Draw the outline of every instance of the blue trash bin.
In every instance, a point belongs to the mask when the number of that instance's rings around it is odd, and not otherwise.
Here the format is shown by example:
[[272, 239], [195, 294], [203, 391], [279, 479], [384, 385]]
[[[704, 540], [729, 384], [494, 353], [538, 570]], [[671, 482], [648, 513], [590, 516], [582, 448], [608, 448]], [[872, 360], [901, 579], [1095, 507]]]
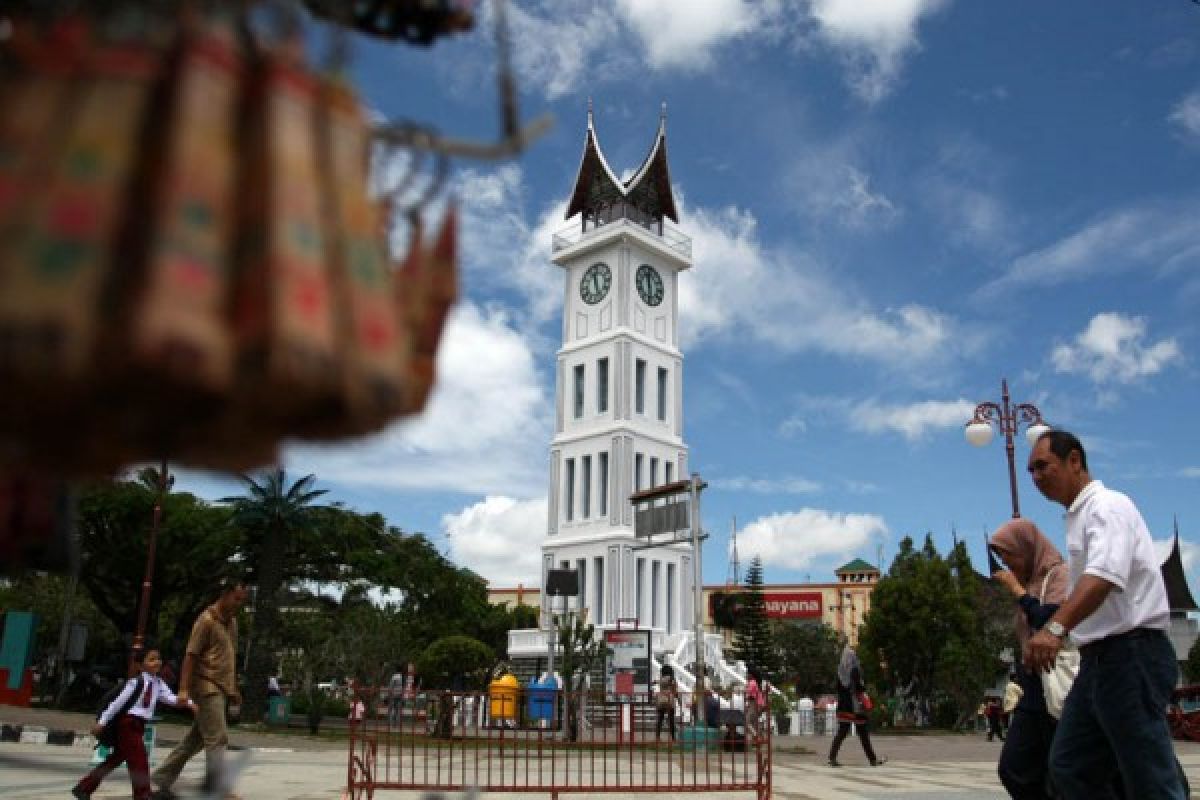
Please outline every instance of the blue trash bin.
[[526, 687], [527, 701], [527, 718], [536, 723], [551, 722], [555, 719], [556, 696], [558, 689], [557, 681], [552, 677], [548, 677], [541, 681], [533, 678]]

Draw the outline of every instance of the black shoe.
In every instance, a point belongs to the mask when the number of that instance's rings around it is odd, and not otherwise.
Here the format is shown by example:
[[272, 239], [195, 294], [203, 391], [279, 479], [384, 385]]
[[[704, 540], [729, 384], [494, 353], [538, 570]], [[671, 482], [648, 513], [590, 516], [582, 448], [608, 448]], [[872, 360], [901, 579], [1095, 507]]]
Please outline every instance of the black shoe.
[[887, 763], [888, 759], [885, 755], [881, 757], [878, 757], [875, 761], [871, 762], [871, 766], [876, 767], [881, 766]]
[[179, 800], [179, 796], [170, 789], [168, 788], [159, 788], [151, 792], [151, 800]]
[[829, 767], [839, 767], [842, 765], [834, 759], [829, 759], [827, 763]]
[[78, 800], [90, 800], [90, 795], [82, 790], [79, 786], [74, 786], [71, 791], [72, 796]]

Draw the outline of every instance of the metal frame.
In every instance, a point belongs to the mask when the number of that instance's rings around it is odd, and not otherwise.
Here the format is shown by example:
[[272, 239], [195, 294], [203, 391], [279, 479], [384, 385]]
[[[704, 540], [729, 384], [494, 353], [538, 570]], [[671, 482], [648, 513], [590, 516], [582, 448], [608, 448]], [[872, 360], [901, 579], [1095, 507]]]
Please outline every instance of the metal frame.
[[[345, 798], [360, 800], [373, 798], [376, 791], [436, 790], [547, 794], [552, 798], [575, 793], [680, 793], [752, 791], [757, 800], [767, 800], [771, 794], [772, 741], [769, 723], [758, 725], [756, 733], [737, 734], [738, 720], [725, 721], [726, 728], [700, 728], [704, 737], [693, 750], [662, 743], [652, 736], [655, 718], [647, 714], [635, 714], [631, 731], [621, 732], [619, 704], [600, 692], [592, 692], [586, 706], [590, 722], [575, 743], [556, 740], [554, 730], [525, 718], [523, 698], [486, 692], [426, 692], [426, 698], [436, 700], [427, 707], [450, 708], [455, 717], [449, 738], [432, 738], [430, 721], [421, 715], [416, 699], [405, 699], [393, 721], [389, 720], [383, 691], [371, 690], [359, 693], [372, 713], [350, 730]], [[652, 696], [645, 695], [636, 706], [653, 712]], [[745, 745], [739, 749], [724, 747], [725, 741]]]

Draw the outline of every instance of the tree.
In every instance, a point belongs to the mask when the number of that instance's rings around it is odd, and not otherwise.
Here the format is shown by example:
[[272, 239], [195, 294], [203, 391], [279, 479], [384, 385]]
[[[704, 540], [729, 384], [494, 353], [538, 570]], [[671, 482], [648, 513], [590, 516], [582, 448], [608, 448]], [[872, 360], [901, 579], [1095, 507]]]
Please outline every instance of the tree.
[[[196, 617], [215, 597], [219, 581], [229, 568], [229, 559], [240, 547], [240, 534], [228, 526], [229, 510], [209, 505], [190, 494], [168, 492], [164, 495], [147, 621], [147, 639], [157, 639], [165, 654], [180, 654]], [[158, 494], [156, 470], [142, 471], [139, 481], [100, 482], [81, 489], [77, 510], [81, 563], [80, 580], [92, 603], [123, 636], [131, 636], [135, 630], [154, 504]]]
[[761, 558], [756, 555], [752, 560], [747, 573], [744, 590], [741, 594], [742, 603], [737, 616], [732, 650], [736, 658], [742, 660], [748, 668], [755, 667], [764, 673], [764, 677], [774, 678], [778, 672], [777, 652], [772, 642], [771, 632], [763, 595], [763, 572]]
[[317, 477], [311, 474], [295, 481], [289, 488], [284, 470], [272, 469], [265, 473], [259, 482], [245, 475], [241, 476], [247, 492], [246, 496], [223, 498], [232, 508], [232, 523], [246, 535], [246, 545], [257, 588], [252, 633], [246, 646], [250, 647], [243, 710], [246, 719], [257, 720], [266, 712], [267, 679], [276, 667], [276, 648], [280, 630], [279, 609], [281, 588], [285, 585], [287, 563], [300, 539], [316, 535], [314, 506], [312, 502], [327, 492], [311, 489]]
[[1189, 682], [1193, 683], [1200, 682], [1200, 637], [1193, 644], [1189, 650], [1187, 658], [1185, 662], [1183, 672]]
[[982, 580], [971, 566], [964, 545], [958, 544], [947, 560], [940, 557], [929, 534], [919, 551], [909, 536], [904, 539], [887, 575], [880, 580], [872, 595], [872, 607], [860, 631], [859, 653], [866, 679], [879, 687], [898, 691], [937, 722], [949, 726], [974, 708], [982, 691], [1002, 671], [1001, 652], [1011, 640], [1012, 605], [1002, 606], [990, 583]]
[[[481, 642], [468, 636], [452, 635], [435, 640], [421, 655], [416, 662], [418, 672], [429, 685], [445, 690], [461, 691], [470, 688], [482, 688], [489, 668], [494, 662], [494, 655], [491, 649]], [[442, 691], [439, 695], [439, 710], [433, 735], [438, 738], [451, 738], [453, 710], [456, 699], [450, 691]]]
[[743, 604], [742, 593], [738, 591], [721, 591], [710, 594], [711, 613], [714, 625], [725, 630], [736, 630], [737, 618]]
[[566, 696], [567, 728], [570, 741], [576, 741], [578, 737], [581, 703], [587, 677], [597, 660], [606, 654], [605, 641], [596, 637], [594, 626], [574, 612], [558, 617], [557, 641], [558, 645], [558, 659], [557, 670], [563, 677]]
[[793, 685], [799, 694], [813, 697], [836, 690], [835, 679], [841, 648], [838, 632], [826, 623], [805, 623], [797, 624], [782, 622], [774, 626], [773, 639], [781, 668], [781, 682]]

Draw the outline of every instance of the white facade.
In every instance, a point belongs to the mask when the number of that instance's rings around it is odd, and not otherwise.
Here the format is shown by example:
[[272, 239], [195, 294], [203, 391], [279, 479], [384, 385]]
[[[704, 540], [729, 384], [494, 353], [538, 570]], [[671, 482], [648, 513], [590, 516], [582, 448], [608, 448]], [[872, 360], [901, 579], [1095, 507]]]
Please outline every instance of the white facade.
[[[562, 343], [557, 355], [556, 426], [550, 449], [548, 530], [543, 549], [542, 586], [549, 568], [577, 569], [581, 594], [570, 606], [587, 610], [587, 619], [599, 627], [615, 627], [619, 619], [670, 634], [691, 628], [693, 589], [692, 546], [683, 544], [637, 550], [631, 493], [688, 477], [688, 450], [682, 435], [683, 356], [678, 347], [678, 275], [691, 266], [690, 241], [652, 216], [626, 203], [624, 193], [632, 193], [665, 143], [662, 127], [647, 163], [627, 185], [616, 184], [595, 144], [590, 118], [582, 177], [590, 157], [604, 169], [605, 187], [618, 193], [616, 201], [576, 219], [575, 228], [553, 237], [553, 263], [562, 269], [564, 293]], [[550, 599], [542, 594], [543, 612]]]

